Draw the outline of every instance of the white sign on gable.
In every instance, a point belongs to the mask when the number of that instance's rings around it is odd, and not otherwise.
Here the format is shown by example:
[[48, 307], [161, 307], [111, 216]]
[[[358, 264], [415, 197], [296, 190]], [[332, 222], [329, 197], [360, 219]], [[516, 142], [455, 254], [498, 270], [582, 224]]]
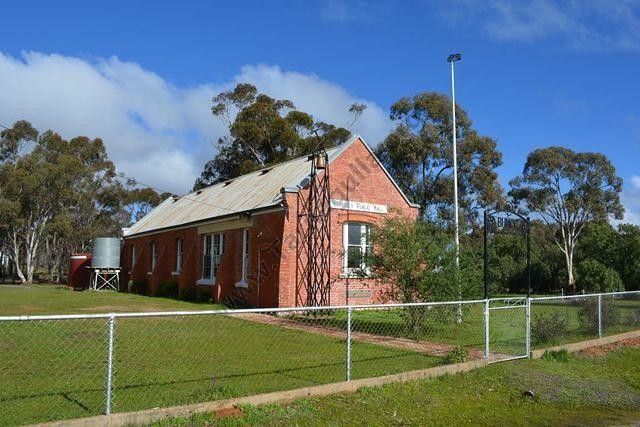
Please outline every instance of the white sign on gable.
[[330, 202], [331, 208], [348, 210], [384, 214], [388, 213], [388, 209], [386, 205], [382, 205], [362, 202], [350, 201], [335, 199], [331, 199]]

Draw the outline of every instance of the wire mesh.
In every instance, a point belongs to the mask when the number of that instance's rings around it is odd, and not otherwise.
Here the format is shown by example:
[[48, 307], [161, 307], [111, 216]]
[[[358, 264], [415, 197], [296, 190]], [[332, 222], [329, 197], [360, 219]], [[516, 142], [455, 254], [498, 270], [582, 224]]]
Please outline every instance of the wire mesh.
[[317, 311], [307, 312], [271, 313], [267, 312], [217, 315], [133, 318], [118, 319], [116, 339], [113, 409], [118, 412], [207, 401], [309, 386], [345, 380], [345, 349], [346, 332], [336, 325], [327, 323], [327, 314]]
[[103, 414], [105, 407], [106, 362], [107, 352], [107, 319], [77, 319], [71, 320], [23, 321], [0, 322], [0, 425], [18, 425], [62, 419], [84, 417]]
[[587, 295], [582, 296], [561, 297], [531, 300], [531, 345], [533, 349], [537, 349], [576, 341], [598, 338], [598, 295]]
[[506, 298], [476, 301], [317, 308], [160, 313], [137, 313], [72, 316], [0, 317], [0, 425], [20, 425], [112, 413], [188, 404], [404, 372], [485, 357], [491, 362], [527, 355], [528, 326], [533, 349], [640, 329], [640, 292], [629, 293], [537, 298], [529, 299], [531, 324], [527, 324], [527, 298]]
[[520, 357], [525, 357], [527, 354], [526, 331], [526, 298], [500, 298], [488, 300], [489, 324], [489, 357], [490, 361], [497, 361]]
[[353, 308], [351, 340], [352, 378], [359, 378], [397, 373], [409, 370], [421, 369], [443, 364], [463, 361], [469, 358], [482, 358], [484, 343], [484, 316], [481, 303], [463, 303], [459, 304], [421, 305], [387, 308], [383, 307]]
[[604, 336], [640, 329], [640, 292], [636, 293], [612, 294], [602, 296], [601, 306], [602, 332]]

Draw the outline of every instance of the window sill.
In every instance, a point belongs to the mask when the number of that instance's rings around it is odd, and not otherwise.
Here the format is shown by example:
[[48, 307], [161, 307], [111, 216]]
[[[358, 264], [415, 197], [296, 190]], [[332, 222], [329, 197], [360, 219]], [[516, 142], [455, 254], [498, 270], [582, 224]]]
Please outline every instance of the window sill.
[[247, 279], [244, 279], [236, 283], [235, 284], [236, 288], [248, 288], [249, 286], [247, 281], [245, 280]]
[[181, 272], [179, 271], [174, 271], [170, 273], [172, 274], [170, 275], [175, 276], [180, 276]]
[[352, 278], [353, 279], [368, 279], [373, 278], [373, 274], [369, 272], [367, 272], [363, 274], [354, 272], [344, 271], [338, 276], [342, 279]]
[[198, 279], [200, 280], [196, 281], [196, 285], [203, 286], [215, 286], [215, 279]]
[[153, 274], [153, 271], [149, 271], [145, 274], [149, 275], [149, 276]]

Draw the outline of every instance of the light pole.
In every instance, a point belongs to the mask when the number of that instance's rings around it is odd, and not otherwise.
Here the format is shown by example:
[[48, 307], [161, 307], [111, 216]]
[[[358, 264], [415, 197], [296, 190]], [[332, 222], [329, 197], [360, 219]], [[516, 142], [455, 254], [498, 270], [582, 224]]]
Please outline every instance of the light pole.
[[[461, 60], [461, 53], [456, 53], [448, 56], [447, 60], [450, 64], [451, 68], [451, 83], [452, 105], [452, 123], [453, 145], [453, 162], [454, 184], [454, 212], [455, 234], [455, 259], [457, 272], [456, 273], [458, 288], [458, 300], [460, 301], [462, 298], [461, 284], [457, 275], [459, 271], [460, 263], [459, 223], [458, 192], [457, 161], [457, 130], [456, 119], [455, 94], [454, 63]], [[461, 305], [458, 306], [458, 322], [462, 321]]]

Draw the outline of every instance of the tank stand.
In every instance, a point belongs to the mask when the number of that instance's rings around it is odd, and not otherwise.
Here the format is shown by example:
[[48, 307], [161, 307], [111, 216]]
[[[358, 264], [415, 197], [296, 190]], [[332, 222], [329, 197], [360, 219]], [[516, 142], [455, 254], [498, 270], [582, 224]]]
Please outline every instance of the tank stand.
[[120, 268], [91, 268], [90, 289], [95, 291], [102, 290], [113, 290], [118, 291], [120, 287]]

